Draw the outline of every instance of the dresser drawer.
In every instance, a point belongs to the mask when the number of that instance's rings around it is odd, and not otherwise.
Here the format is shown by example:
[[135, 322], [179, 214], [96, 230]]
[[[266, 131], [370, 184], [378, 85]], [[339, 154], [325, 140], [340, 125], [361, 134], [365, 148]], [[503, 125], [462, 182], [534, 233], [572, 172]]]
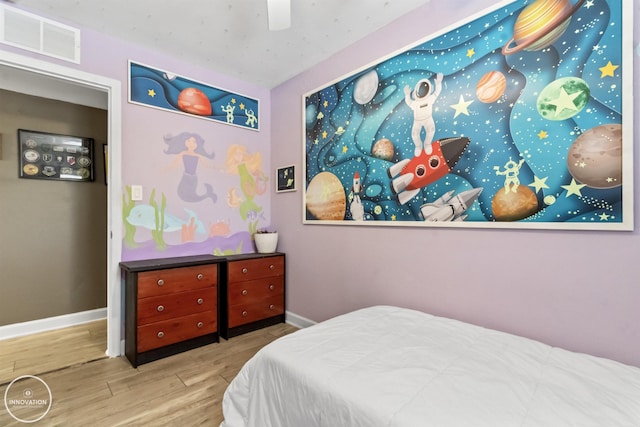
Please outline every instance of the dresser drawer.
[[217, 331], [217, 317], [215, 312], [208, 311], [199, 313], [140, 326], [137, 329], [137, 348], [138, 352], [143, 352], [207, 334], [213, 333]]
[[275, 256], [273, 257], [269, 257], [234, 261], [228, 263], [228, 280], [230, 283], [240, 281], [250, 280], [265, 277], [284, 275], [284, 256]]
[[234, 305], [229, 307], [228, 318], [228, 326], [233, 327], [279, 315], [284, 313], [284, 295], [277, 295], [258, 301], [250, 302], [243, 304]]
[[138, 325], [141, 325], [168, 319], [206, 311], [216, 311], [217, 307], [216, 301], [217, 295], [217, 288], [207, 288], [167, 295], [139, 299], [137, 313]]
[[244, 304], [266, 299], [270, 297], [284, 294], [284, 276], [275, 276], [277, 277], [265, 278], [233, 283], [229, 284], [228, 291], [228, 305]]
[[195, 266], [165, 269], [142, 272], [138, 273], [138, 298], [142, 298], [192, 290], [210, 287], [217, 285], [218, 275], [217, 265], [199, 265]]

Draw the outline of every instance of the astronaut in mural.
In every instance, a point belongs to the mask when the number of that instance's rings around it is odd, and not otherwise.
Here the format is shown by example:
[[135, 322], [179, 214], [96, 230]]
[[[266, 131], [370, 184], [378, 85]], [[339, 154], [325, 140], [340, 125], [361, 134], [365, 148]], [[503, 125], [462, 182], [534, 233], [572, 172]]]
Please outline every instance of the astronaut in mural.
[[251, 109], [247, 109], [246, 111], [245, 109], [245, 114], [247, 117], [245, 124], [250, 126], [253, 128], [255, 127], [257, 122], [257, 118], [254, 111]]
[[181, 161], [183, 166], [184, 171], [178, 186], [178, 195], [183, 201], [195, 203], [209, 198], [215, 204], [217, 200], [217, 195], [215, 194], [211, 185], [207, 183], [203, 184], [205, 190], [204, 193], [198, 193], [198, 183], [197, 168], [200, 161], [207, 162], [215, 157], [214, 153], [207, 153], [204, 148], [204, 139], [199, 135], [194, 133], [184, 132], [176, 136], [168, 135], [163, 138], [168, 147], [164, 152], [171, 155], [175, 155], [175, 158], [171, 165], [172, 168], [178, 167]]
[[235, 107], [228, 103], [225, 107], [225, 105], [221, 105], [221, 107], [222, 111], [226, 113], [226, 119], [227, 123], [232, 124], [234, 120], [234, 113]]
[[[432, 84], [429, 79], [422, 79], [418, 81], [412, 92], [409, 86], [405, 86], [404, 90], [405, 96], [405, 102], [413, 111], [414, 119], [411, 136], [415, 146], [414, 155], [419, 156], [423, 148], [427, 154], [431, 154], [433, 138], [435, 134], [435, 123], [433, 119], [433, 106], [442, 89], [443, 73], [438, 73], [435, 78], [435, 85]], [[427, 134], [424, 141], [420, 137], [423, 128]]]

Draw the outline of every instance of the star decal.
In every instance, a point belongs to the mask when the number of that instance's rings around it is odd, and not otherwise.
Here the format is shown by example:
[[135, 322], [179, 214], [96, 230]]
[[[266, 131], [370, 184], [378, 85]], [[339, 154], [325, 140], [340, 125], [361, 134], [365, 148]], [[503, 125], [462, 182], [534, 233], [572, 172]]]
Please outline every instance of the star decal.
[[463, 95], [460, 95], [458, 103], [450, 105], [451, 108], [455, 109], [454, 119], [455, 118], [461, 114], [469, 115], [468, 108], [468, 107], [473, 101], [474, 100], [468, 101], [464, 101]]
[[589, 8], [594, 6], [594, 1], [592, 0], [588, 0], [585, 5], [585, 8], [588, 9], [589, 9]]
[[154, 89], [149, 89], [148, 92], [148, 96], [153, 97], [151, 98], [155, 97], [156, 94]]
[[328, 135], [327, 131], [323, 131], [322, 133], [322, 137], [325, 139], [326, 139]]
[[562, 185], [561, 187], [567, 190], [567, 195], [566, 193], [565, 198], [567, 198], [571, 195], [577, 195], [578, 197], [582, 197], [581, 190], [581, 189], [587, 185], [583, 184], [578, 184], [572, 177], [571, 183], [568, 185]]
[[232, 98], [231, 101], [232, 104], [236, 104], [236, 102], [237, 102], [235, 98]]
[[475, 52], [474, 48], [471, 48], [467, 50], [466, 56], [469, 58], [471, 58], [474, 54], [475, 56]]
[[549, 187], [546, 183], [547, 178], [549, 177], [539, 178], [536, 176], [534, 176], [534, 182], [528, 185], [535, 188], [535, 192], [537, 193], [542, 189], [548, 189]]
[[600, 220], [603, 221], [608, 221], [608, 220], [610, 216], [611, 215], [605, 214], [607, 213], [603, 213], [599, 215]]
[[342, 152], [345, 153], [348, 151], [348, 148], [345, 144], [342, 148]]
[[394, 214], [391, 215], [391, 220], [394, 221], [396, 221], [396, 215]]
[[244, 110], [245, 108], [245, 104], [243, 103], [241, 103], [239, 107], [240, 107], [241, 110]]
[[542, 140], [548, 137], [548, 133], [546, 131], [542, 130], [536, 135]]
[[603, 78], [607, 76], [614, 77], [614, 72], [618, 67], [619, 69], [619, 65], [613, 65], [609, 60], [607, 64], [607, 65], [598, 69], [601, 71], [601, 78]]
[[554, 105], [556, 108], [555, 112], [556, 116], [560, 114], [565, 109], [573, 111], [577, 111], [578, 110], [573, 100], [582, 94], [582, 91], [579, 91], [572, 94], [568, 94], [562, 86], [560, 89], [560, 95], [554, 100], [549, 101], [549, 104]]
[[328, 105], [328, 101], [325, 100], [323, 103], [323, 106], [326, 108]]

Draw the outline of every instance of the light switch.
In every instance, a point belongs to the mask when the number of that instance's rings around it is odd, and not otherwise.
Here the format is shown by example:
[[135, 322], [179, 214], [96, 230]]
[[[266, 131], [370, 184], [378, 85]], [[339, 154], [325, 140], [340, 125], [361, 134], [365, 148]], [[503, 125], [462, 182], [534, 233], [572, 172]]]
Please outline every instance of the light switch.
[[139, 201], [143, 200], [143, 187], [140, 185], [132, 185], [131, 188], [131, 197], [132, 201]]

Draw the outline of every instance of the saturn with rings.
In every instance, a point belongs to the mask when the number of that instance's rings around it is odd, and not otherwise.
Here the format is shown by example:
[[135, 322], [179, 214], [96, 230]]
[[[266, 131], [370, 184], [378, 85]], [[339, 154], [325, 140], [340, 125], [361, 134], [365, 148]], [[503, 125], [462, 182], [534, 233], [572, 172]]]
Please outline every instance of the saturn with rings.
[[522, 50], [537, 51], [547, 47], [556, 41], [563, 35], [570, 23], [572, 15], [581, 7], [585, 0], [577, 0], [573, 5], [571, 0], [536, 0], [522, 10], [515, 22], [513, 32], [513, 38], [502, 47], [502, 55], [511, 55]]

